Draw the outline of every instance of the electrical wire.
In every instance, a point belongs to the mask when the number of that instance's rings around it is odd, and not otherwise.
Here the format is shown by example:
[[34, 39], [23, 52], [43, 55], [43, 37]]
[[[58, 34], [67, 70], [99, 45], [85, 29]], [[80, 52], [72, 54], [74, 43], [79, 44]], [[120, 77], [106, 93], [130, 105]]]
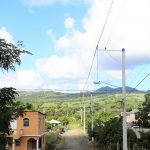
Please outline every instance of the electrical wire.
[[106, 50], [107, 51], [105, 51], [107, 55], [111, 57], [115, 62], [119, 63], [119, 64], [122, 68], [122, 64], [119, 60], [114, 57]]
[[143, 69], [144, 71], [145, 69], [150, 63], [150, 61], [146, 63], [142, 68], [142, 69], [139, 70], [137, 74], [132, 80], [130, 83], [130, 86], [135, 80], [135, 78], [136, 80], [138, 76], [142, 74], [140, 73], [143, 73]]
[[103, 27], [99, 38], [98, 43], [96, 47], [97, 50], [98, 48], [99, 44], [101, 40], [102, 36], [106, 26], [110, 13], [114, 2], [114, 0], [112, 0], [108, 13]]
[[105, 46], [106, 48], [109, 43], [113, 33], [116, 25], [120, 17], [121, 13], [122, 9], [123, 11], [123, 5], [124, 7], [125, 0], [123, 0], [120, 8], [118, 12], [118, 16], [117, 16], [112, 28], [112, 29], [108, 37], [108, 39]]
[[106, 26], [110, 13], [113, 5], [114, 0], [112, 0], [108, 13], [106, 17], [106, 19], [103, 26], [100, 36], [98, 40], [98, 42], [96, 46], [96, 49], [95, 49], [92, 61], [91, 65], [87, 78], [85, 82], [85, 84], [83, 88], [83, 92], [85, 89], [90, 76], [93, 66], [94, 61], [96, 54], [96, 52], [98, 49], [99, 44], [101, 40], [102, 36], [104, 32], [104, 30]]
[[[132, 89], [136, 89], [149, 75], [150, 77], [150, 73], [148, 73], [136, 86]], [[125, 96], [127, 97], [132, 91], [132, 90]]]
[[104, 84], [117, 88], [119, 88], [119, 86], [109, 83], [101, 81], [100, 82], [100, 83]]

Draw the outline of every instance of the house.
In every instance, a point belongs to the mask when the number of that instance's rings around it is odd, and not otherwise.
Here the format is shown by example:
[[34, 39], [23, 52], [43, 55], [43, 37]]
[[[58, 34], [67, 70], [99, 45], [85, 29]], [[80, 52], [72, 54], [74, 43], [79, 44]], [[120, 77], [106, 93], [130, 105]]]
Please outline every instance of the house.
[[[140, 112], [139, 111], [135, 109], [129, 112], [126, 112], [126, 122], [128, 123], [132, 123], [137, 121], [136, 118], [136, 113]], [[122, 117], [122, 113], [121, 111], [121, 115]]]
[[127, 123], [132, 123], [137, 121], [136, 118], [136, 113], [140, 112], [139, 111], [135, 109], [129, 112], [126, 112], [126, 117]]
[[9, 145], [9, 150], [45, 150], [45, 114], [42, 113], [37, 111], [29, 111], [24, 113], [26, 114], [22, 117], [20, 117], [16, 120], [12, 122], [11, 121], [11, 126], [12, 130], [11, 131], [10, 136], [9, 136], [12, 141], [12, 143], [13, 144]]

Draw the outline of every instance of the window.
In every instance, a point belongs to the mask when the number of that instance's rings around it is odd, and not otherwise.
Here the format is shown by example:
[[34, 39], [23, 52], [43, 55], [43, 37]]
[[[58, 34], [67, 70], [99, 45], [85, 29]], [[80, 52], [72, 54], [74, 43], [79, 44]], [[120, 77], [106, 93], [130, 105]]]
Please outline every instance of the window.
[[20, 139], [16, 139], [18, 140], [15, 140], [15, 146], [20, 146], [21, 142]]
[[29, 125], [29, 119], [27, 118], [25, 118], [23, 119], [24, 127], [28, 127]]
[[43, 143], [44, 145], [44, 140], [45, 136], [43, 136]]

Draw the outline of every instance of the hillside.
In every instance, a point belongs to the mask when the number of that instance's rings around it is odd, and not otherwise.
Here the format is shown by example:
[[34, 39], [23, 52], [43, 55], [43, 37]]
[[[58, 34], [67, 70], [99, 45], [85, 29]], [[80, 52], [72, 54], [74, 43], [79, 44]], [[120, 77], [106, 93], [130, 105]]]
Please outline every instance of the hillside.
[[55, 101], [59, 102], [59, 101], [61, 102], [66, 101], [70, 100], [69, 101], [73, 100], [77, 101], [79, 99], [80, 95], [80, 93], [78, 94], [70, 93], [72, 94], [67, 93], [63, 93], [50, 91], [40, 91], [36, 92], [38, 91], [30, 92], [27, 91], [23, 92], [19, 92], [19, 97], [18, 95], [17, 100], [19, 100], [27, 102], [57, 102]]
[[[70, 106], [80, 106], [83, 101], [82, 95], [79, 94], [81, 93], [72, 94], [60, 93], [49, 91], [45, 91], [41, 92], [19, 92], [19, 97], [18, 95], [17, 100], [19, 100], [23, 102], [27, 102], [35, 104], [41, 104], [41, 107], [46, 107], [53, 103], [53, 104], [60, 103], [66, 105], [66, 104]], [[108, 93], [110, 94], [103, 93], [105, 94], [99, 93], [93, 93], [93, 102], [95, 103], [95, 107], [101, 106], [100, 107], [114, 108], [118, 108], [118, 106], [121, 107], [120, 103], [121, 97], [121, 93]], [[144, 99], [144, 93], [132, 93], [128, 95], [126, 99], [127, 99], [128, 103], [127, 102], [128, 107], [132, 108], [137, 108], [141, 103]], [[85, 96], [85, 102], [87, 106], [88, 107], [89, 107], [90, 101], [90, 95], [88, 94], [86, 95]]]
[[[25, 91], [23, 92], [19, 92], [19, 97], [17, 97], [17, 100], [20, 100], [26, 102], [64, 102], [77, 101], [81, 101], [82, 97], [82, 94], [78, 93], [64, 93], [49, 91]], [[107, 86], [98, 89], [94, 92], [93, 93], [94, 97], [96, 97], [100, 95], [100, 97], [105, 97], [107, 95], [112, 96], [110, 95], [121, 94], [122, 88], [112, 88]], [[130, 87], [126, 87], [126, 91], [127, 93], [131, 93], [131, 95], [136, 93], [139, 94], [144, 94], [144, 92]], [[90, 93], [87, 93], [86, 92], [85, 97], [89, 97], [90, 95]]]
[[[104, 86], [106, 87], [102, 87], [96, 90], [95, 92], [98, 93], [103, 93], [101, 94], [108, 93], [121, 93], [122, 92], [122, 88], [121, 87], [117, 88], [112, 88], [108, 86]], [[129, 93], [144, 93], [144, 92], [131, 87], [126, 86], [126, 92]]]

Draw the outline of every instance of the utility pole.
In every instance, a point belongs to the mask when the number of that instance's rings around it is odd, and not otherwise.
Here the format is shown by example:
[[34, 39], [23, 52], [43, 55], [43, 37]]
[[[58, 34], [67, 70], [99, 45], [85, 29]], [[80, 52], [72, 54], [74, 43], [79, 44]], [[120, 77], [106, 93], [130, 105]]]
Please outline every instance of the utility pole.
[[82, 98], [83, 100], [83, 130], [85, 134], [85, 103], [84, 90], [83, 92]]
[[85, 134], [85, 101], [84, 92], [83, 95], [83, 112], [84, 110], [83, 117], [83, 128]]
[[81, 126], [82, 124], [82, 107], [80, 111], [81, 115]]
[[92, 142], [94, 142], [93, 131], [94, 126], [93, 123], [93, 101], [92, 92], [91, 94], [90, 101], [90, 105], [91, 111], [90, 109], [91, 113], [91, 126], [92, 138]]
[[68, 109], [67, 111], [67, 120], [68, 118]]
[[[125, 72], [125, 50], [126, 49], [122, 48], [122, 112], [123, 110], [122, 117], [122, 122], [123, 138], [123, 150], [127, 150], [128, 149], [127, 144], [127, 131], [126, 116], [126, 87]], [[101, 49], [97, 49], [100, 51], [109, 51], [116, 52], [120, 52], [120, 50], [111, 50]]]
[[125, 50], [126, 49], [122, 48], [122, 107], [123, 111], [122, 118], [123, 122], [122, 120], [123, 128], [123, 150], [127, 150], [127, 132], [126, 117], [126, 87], [125, 72]]

